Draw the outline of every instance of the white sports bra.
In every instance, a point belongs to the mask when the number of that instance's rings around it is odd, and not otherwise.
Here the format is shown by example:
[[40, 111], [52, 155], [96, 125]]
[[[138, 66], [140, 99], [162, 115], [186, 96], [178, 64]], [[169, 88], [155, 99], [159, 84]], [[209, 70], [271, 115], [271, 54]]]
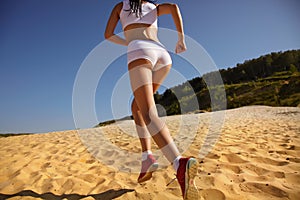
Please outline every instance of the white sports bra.
[[130, 13], [130, 4], [129, 0], [124, 0], [123, 3], [123, 7], [120, 13], [120, 19], [123, 29], [123, 31], [125, 27], [131, 24], [137, 23], [153, 25], [153, 26], [157, 27], [157, 9], [155, 5], [149, 2], [143, 3], [142, 6], [142, 15], [140, 18], [139, 16], [137, 17], [135, 13]]

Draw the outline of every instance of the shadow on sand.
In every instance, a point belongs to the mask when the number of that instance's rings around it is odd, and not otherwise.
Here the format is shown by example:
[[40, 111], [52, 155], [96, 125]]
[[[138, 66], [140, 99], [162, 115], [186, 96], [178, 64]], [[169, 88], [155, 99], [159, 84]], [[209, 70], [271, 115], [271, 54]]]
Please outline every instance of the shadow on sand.
[[19, 192], [15, 194], [7, 195], [9, 194], [1, 194], [0, 192], [0, 200], [5, 199], [6, 199], [18, 196], [23, 196], [21, 197], [29, 196], [43, 199], [50, 200], [60, 200], [64, 199], [73, 200], [77, 200], [88, 197], [92, 197], [97, 200], [110, 200], [121, 196], [128, 192], [132, 192], [136, 190], [130, 189], [121, 189], [119, 190], [109, 190], [105, 192], [98, 194], [83, 195], [75, 194], [70, 194], [56, 195], [50, 192], [42, 194], [39, 194], [30, 190], [24, 190]]

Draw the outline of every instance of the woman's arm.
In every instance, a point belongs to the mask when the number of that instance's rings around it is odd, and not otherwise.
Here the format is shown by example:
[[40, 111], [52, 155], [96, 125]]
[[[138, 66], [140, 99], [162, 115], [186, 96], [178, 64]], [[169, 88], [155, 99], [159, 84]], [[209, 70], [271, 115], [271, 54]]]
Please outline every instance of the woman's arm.
[[178, 33], [178, 40], [175, 51], [176, 53], [180, 53], [186, 50], [185, 39], [184, 34], [182, 17], [178, 6], [176, 4], [168, 3], [162, 3], [164, 4], [159, 4], [157, 7], [158, 16], [160, 16], [166, 14], [171, 14], [176, 27], [176, 29]]
[[106, 39], [114, 43], [122, 45], [127, 46], [127, 41], [119, 36], [114, 34], [114, 31], [116, 27], [119, 20], [119, 15], [121, 11], [123, 4], [121, 3], [123, 2], [119, 3], [114, 7], [112, 11], [109, 19], [106, 26], [105, 35], [104, 33], [105, 39]]

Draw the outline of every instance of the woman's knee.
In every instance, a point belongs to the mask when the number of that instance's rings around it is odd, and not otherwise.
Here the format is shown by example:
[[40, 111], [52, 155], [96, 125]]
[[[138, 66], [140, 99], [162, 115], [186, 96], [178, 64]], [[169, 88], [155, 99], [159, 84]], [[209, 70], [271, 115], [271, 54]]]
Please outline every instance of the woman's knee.
[[144, 120], [147, 125], [154, 121], [160, 120], [159, 119], [159, 117], [157, 113], [156, 106], [151, 106], [153, 107], [150, 107], [142, 111], [141, 112], [142, 115]]
[[158, 116], [157, 111], [155, 106], [154, 106], [149, 109], [149, 112], [145, 113], [144, 120], [151, 135], [153, 136], [159, 133], [164, 127], [165, 126], [165, 122]]
[[162, 121], [158, 115], [157, 110], [155, 105], [151, 106], [150, 107], [146, 106], [148, 108], [139, 109], [135, 100], [132, 103], [132, 111], [134, 116], [138, 116], [140, 114], [145, 124], [148, 128], [150, 132], [151, 135], [154, 135], [160, 132], [160, 131], [164, 126], [165, 122], [163, 120]]
[[150, 113], [152, 112], [147, 109], [140, 110], [137, 105], [135, 101], [133, 101], [131, 105], [131, 108], [133, 116], [136, 116], [141, 115], [142, 118], [145, 123], [148, 124], [152, 121], [150, 120], [153, 120], [153, 114]]

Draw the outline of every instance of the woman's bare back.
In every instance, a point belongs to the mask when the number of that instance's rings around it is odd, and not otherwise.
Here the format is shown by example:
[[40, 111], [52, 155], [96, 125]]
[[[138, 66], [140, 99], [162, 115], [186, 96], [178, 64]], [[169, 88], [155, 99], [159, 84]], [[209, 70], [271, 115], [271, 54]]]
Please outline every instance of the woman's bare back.
[[124, 35], [127, 42], [128, 43], [129, 43], [134, 40], [151, 40], [159, 42], [157, 35], [157, 27], [146, 24], [134, 23], [136, 24], [131, 24], [124, 28]]

